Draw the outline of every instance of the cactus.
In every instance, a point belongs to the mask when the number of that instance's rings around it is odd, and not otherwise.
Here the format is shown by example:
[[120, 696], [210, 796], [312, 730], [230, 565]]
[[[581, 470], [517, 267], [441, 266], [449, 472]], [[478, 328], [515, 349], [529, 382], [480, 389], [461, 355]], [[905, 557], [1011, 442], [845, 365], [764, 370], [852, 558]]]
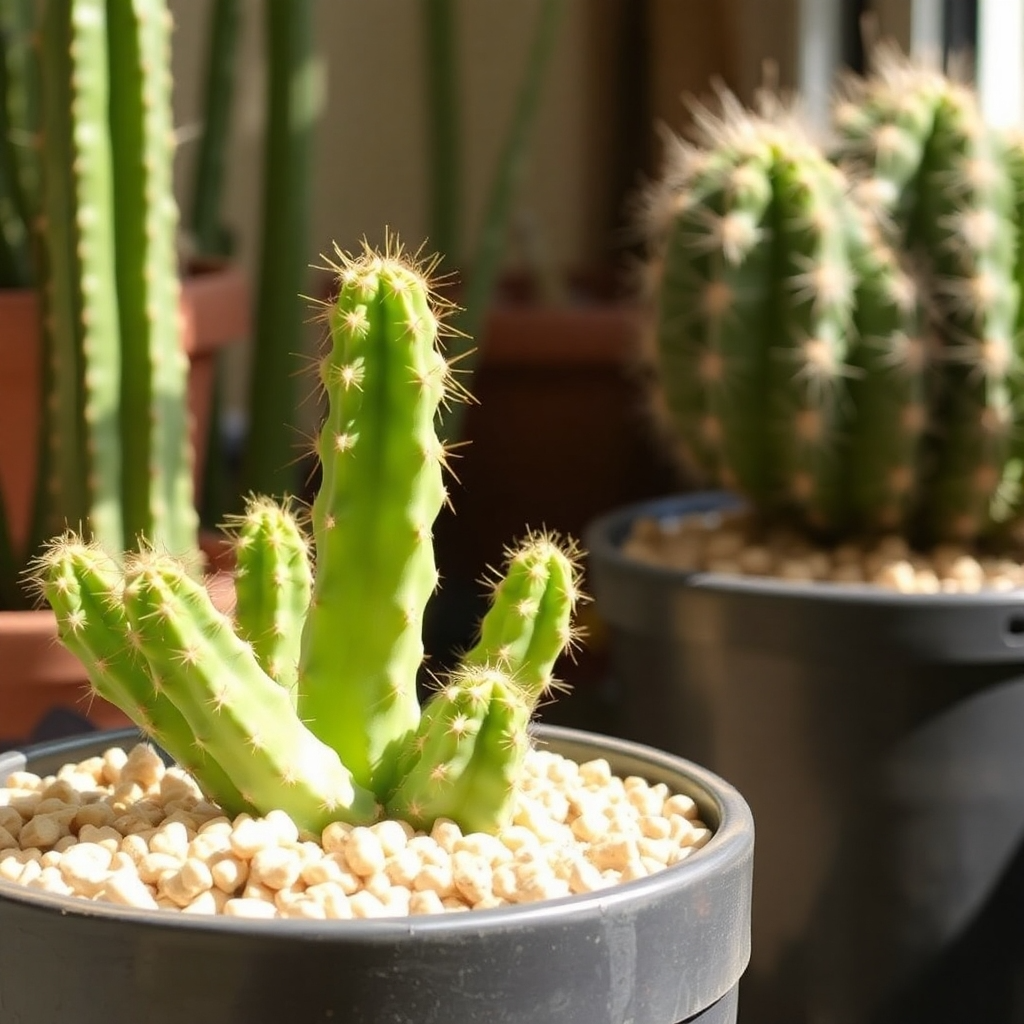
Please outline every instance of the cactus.
[[[177, 214], [172, 189], [173, 132], [170, 90], [170, 19], [165, 0], [49, 0], [40, 7], [38, 61], [29, 58], [23, 37], [33, 30], [36, 5], [17, 2], [4, 6], [2, 87], [4, 139], [0, 141], [0, 217], [17, 207], [26, 223], [37, 226], [32, 274], [40, 298], [44, 358], [38, 493], [26, 550], [4, 530], [0, 542], [0, 563], [14, 575], [44, 538], [67, 524], [81, 524], [109, 553], [120, 553], [141, 539], [189, 558], [195, 554], [198, 524], [193, 502], [187, 403], [187, 365], [180, 332], [176, 240]], [[9, 580], [4, 591], [18, 591]]]
[[668, 404], [693, 462], [720, 484], [743, 492], [766, 517], [792, 517], [805, 527], [830, 534], [855, 526], [844, 470], [849, 412], [848, 364], [858, 287], [855, 261], [863, 256], [863, 232], [841, 175], [801, 129], [793, 113], [768, 99], [760, 113], [746, 113], [730, 96], [723, 96], [722, 117], [705, 108], [698, 109], [698, 145], [673, 144], [665, 177], [650, 197], [648, 223], [655, 249], [654, 272], [658, 293], [657, 348]]
[[866, 80], [850, 81], [835, 113], [840, 140], [836, 156], [848, 166], [859, 195], [881, 211], [889, 223], [890, 240], [907, 254], [921, 280], [936, 342], [933, 420], [936, 429], [929, 435], [927, 458], [935, 466], [921, 496], [921, 534], [938, 539], [972, 540], [992, 527], [994, 504], [1014, 473], [1009, 457], [1017, 430], [1013, 424], [1015, 399], [1020, 391], [1018, 356], [1015, 350], [1021, 316], [1018, 208], [1020, 199], [1006, 142], [984, 124], [975, 96], [969, 89], [883, 48], [877, 55], [875, 73]]
[[495, 830], [508, 821], [531, 713], [552, 684], [554, 661], [572, 640], [571, 616], [578, 596], [574, 549], [547, 535], [531, 534], [510, 556], [481, 629], [481, 640], [421, 710], [416, 694], [424, 608], [437, 582], [430, 541], [432, 523], [444, 499], [444, 449], [434, 429], [439, 404], [458, 393], [437, 343], [440, 312], [422, 272], [395, 245], [385, 252], [338, 257], [339, 296], [325, 311], [331, 346], [319, 364], [329, 409], [318, 446], [324, 473], [311, 516], [317, 566], [311, 585], [306, 544], [292, 510], [257, 497], [236, 523], [238, 566], [236, 623], [217, 611], [203, 587], [171, 556], [147, 550], [128, 559], [123, 569], [75, 538], [58, 538], [36, 565], [35, 579], [57, 614], [63, 640], [85, 663], [96, 690], [126, 709], [137, 724], [188, 766], [206, 793], [229, 811], [284, 809], [304, 831], [315, 832], [332, 820], [367, 823], [385, 811], [424, 826], [443, 815], [469, 829]]
[[235, 584], [236, 601], [235, 616], [240, 636], [251, 644], [257, 660], [264, 671], [294, 696], [296, 690], [302, 621], [309, 603], [312, 589], [312, 572], [308, 542], [289, 507], [282, 507], [267, 499], [256, 498], [250, 501], [246, 513], [233, 521], [237, 529], [234, 546], [236, 561]]
[[830, 161], [802, 130], [792, 110], [770, 99], [759, 112], [746, 112], [726, 94], [720, 114], [700, 108], [696, 144], [673, 143], [667, 172], [650, 197], [648, 210], [658, 307], [656, 338], [665, 396], [690, 461], [714, 481], [742, 492], [761, 515], [829, 536], [901, 531], [916, 544], [983, 541], [1020, 514], [1023, 454], [1016, 417], [1023, 391], [1017, 343], [1022, 325], [1024, 152], [1018, 143], [985, 128], [970, 90], [882, 51], [875, 75], [847, 86], [836, 115], [841, 140]]

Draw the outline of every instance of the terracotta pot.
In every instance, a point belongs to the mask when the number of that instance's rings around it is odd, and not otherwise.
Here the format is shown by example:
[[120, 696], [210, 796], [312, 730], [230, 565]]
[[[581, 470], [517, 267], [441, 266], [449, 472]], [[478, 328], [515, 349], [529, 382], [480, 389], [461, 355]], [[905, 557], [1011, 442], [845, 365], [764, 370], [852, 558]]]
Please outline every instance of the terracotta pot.
[[[126, 724], [127, 719], [115, 708], [90, 696], [81, 664], [57, 644], [54, 617], [47, 611], [0, 612], [0, 740], [27, 736], [49, 709], [65, 706], [103, 727]], [[37, 296], [33, 290], [0, 292], [0, 486], [15, 544], [23, 544], [28, 534], [36, 467], [39, 397], [39, 341]], [[213, 403], [213, 390], [217, 351], [227, 344], [245, 337], [249, 329], [249, 294], [244, 274], [232, 265], [197, 266], [183, 281], [181, 308], [184, 344], [190, 359], [189, 391], [196, 491], [203, 477]]]

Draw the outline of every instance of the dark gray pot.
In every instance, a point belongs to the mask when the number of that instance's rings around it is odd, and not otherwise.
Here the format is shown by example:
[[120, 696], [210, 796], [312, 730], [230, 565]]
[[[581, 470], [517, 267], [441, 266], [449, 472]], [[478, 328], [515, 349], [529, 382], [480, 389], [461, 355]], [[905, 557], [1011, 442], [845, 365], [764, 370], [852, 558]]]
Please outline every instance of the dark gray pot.
[[633, 506], [597, 520], [586, 532], [589, 582], [602, 618], [609, 624], [622, 734], [695, 759], [729, 778], [748, 798], [758, 825], [758, 866], [753, 907], [753, 956], [743, 984], [742, 1021], [760, 1024], [968, 1024], [1018, 1024], [1024, 1013], [1024, 594], [901, 596], [865, 586], [817, 586], [689, 573], [643, 565], [624, 557], [618, 547], [637, 516], [669, 517], [718, 509], [736, 501], [720, 494], [701, 494]]
[[[310, 1024], [333, 1020], [341, 1024], [670, 1024], [684, 1020], [712, 1024], [736, 1024], [738, 980], [748, 960], [753, 824], [743, 797], [722, 780], [689, 762], [639, 746], [565, 729], [539, 728], [539, 740], [578, 761], [606, 756], [617, 773], [641, 775], [692, 795], [717, 833], [703, 850], [660, 874], [598, 893], [519, 907], [446, 916], [327, 922], [248, 921], [130, 910], [38, 893], [0, 882], [0, 1021], [21, 1024], [234, 1024]], [[43, 774], [134, 738], [129, 732], [50, 744], [0, 756], [0, 780], [21, 767]]]

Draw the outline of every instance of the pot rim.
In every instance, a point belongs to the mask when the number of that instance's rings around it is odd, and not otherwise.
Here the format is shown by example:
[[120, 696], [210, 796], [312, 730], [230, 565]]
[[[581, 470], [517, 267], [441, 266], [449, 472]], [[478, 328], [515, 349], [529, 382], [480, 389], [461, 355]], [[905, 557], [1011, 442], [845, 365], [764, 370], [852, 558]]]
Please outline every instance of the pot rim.
[[[752, 855], [754, 824], [750, 809], [737, 790], [717, 775], [685, 759], [639, 743], [561, 726], [537, 725], [532, 732], [540, 744], [592, 750], [592, 757], [610, 756], [630, 767], [626, 773], [612, 766], [616, 774], [641, 774], [632, 767], [652, 770], [655, 781], [684, 778], [703, 815], [715, 817], [714, 833], [706, 845], [683, 861], [654, 874], [594, 892], [498, 908], [457, 913], [369, 919], [327, 920], [233, 918], [223, 915], [187, 915], [122, 906], [33, 890], [0, 879], [0, 901], [18, 902], [62, 916], [122, 919], [141, 925], [206, 932], [268, 934], [308, 941], [324, 940], [390, 944], [397, 939], [411, 940], [417, 937], [475, 935], [522, 929], [556, 919], [570, 922], [604, 916], [625, 904], [651, 904], [678, 888], [687, 888]], [[88, 733], [74, 739], [49, 742], [0, 754], [0, 779], [42, 756], [75, 758], [75, 751], [105, 743], [114, 745], [138, 739], [135, 729]]]
[[973, 608], [1019, 609], [1024, 599], [1024, 587], [1008, 591], [983, 590], [976, 592], [909, 594], [886, 589], [870, 583], [848, 583], [787, 581], [776, 577], [733, 576], [715, 572], [686, 570], [642, 562], [623, 553], [621, 545], [633, 521], [642, 516], [664, 520], [693, 515], [712, 515], [718, 512], [740, 508], [743, 503], [733, 493], [722, 491], [700, 491], [674, 495], [633, 503], [608, 512], [590, 522], [584, 530], [583, 546], [591, 558], [598, 557], [619, 571], [648, 577], [655, 581], [685, 585], [699, 590], [773, 597], [777, 599], [860, 605], [890, 605], [896, 608], [954, 608], [968, 602]]

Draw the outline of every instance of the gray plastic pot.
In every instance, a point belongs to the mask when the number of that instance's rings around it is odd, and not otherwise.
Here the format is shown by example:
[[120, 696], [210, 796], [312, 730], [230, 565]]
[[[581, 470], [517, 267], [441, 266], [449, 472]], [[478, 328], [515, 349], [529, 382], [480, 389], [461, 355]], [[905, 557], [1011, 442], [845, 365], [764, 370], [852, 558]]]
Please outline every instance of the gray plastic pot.
[[[692, 795], [716, 833], [707, 846], [685, 861], [654, 876], [598, 893], [511, 908], [440, 916], [348, 921], [246, 920], [139, 911], [34, 892], [0, 881], [0, 1021], [21, 1024], [183, 1024], [310, 1024], [333, 1020], [341, 1024], [673, 1024], [682, 1020], [713, 1024], [736, 1024], [738, 981], [748, 960], [753, 824], [744, 799], [724, 781], [687, 761], [636, 745], [570, 730], [541, 727], [538, 741], [580, 761], [605, 756], [617, 773], [641, 775]], [[43, 774], [135, 738], [131, 732], [95, 735], [0, 755], [0, 780], [22, 767]]]
[[758, 825], [758, 862], [753, 911], [753, 957], [744, 979], [741, 1021], [759, 1024], [967, 1024], [1017, 1024], [1024, 1015], [1024, 595], [1008, 594], [905, 596], [866, 586], [815, 585], [684, 572], [641, 564], [624, 556], [619, 547], [637, 516], [672, 518], [736, 505], [727, 494], [700, 494], [631, 506], [592, 523], [585, 535], [589, 582], [600, 615], [609, 626], [621, 734], [694, 758], [733, 781], [749, 801]]

